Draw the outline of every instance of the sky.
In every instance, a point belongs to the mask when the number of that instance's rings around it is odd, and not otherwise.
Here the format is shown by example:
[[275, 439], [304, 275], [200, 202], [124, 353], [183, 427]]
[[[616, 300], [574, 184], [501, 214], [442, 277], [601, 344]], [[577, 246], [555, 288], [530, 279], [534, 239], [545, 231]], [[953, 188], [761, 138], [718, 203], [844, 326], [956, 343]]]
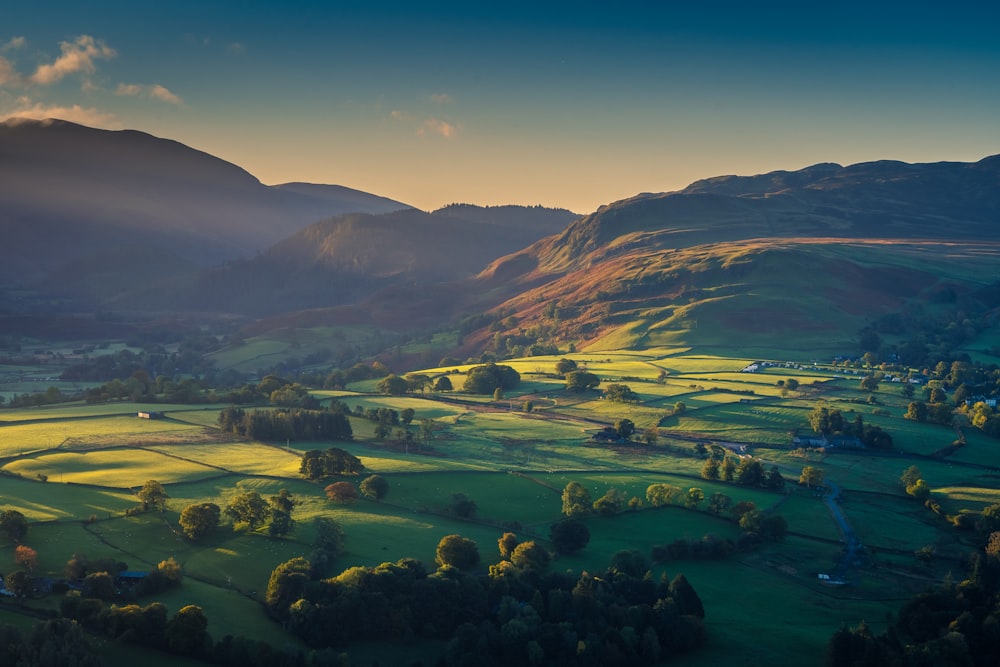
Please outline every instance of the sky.
[[806, 2], [652, 1], [356, 2], [174, 0], [170, 3], [106, 0], [40, 1], [0, 9], [0, 120], [17, 116], [59, 118], [106, 129], [133, 129], [172, 139], [239, 165], [267, 184], [298, 181], [345, 185], [430, 210], [452, 203], [545, 205], [583, 213], [639, 193], [677, 190], [702, 177], [799, 169], [820, 162], [855, 163], [886, 158], [911, 162], [974, 161], [1000, 152], [1000, 2], [837, 2], [824, 6]]

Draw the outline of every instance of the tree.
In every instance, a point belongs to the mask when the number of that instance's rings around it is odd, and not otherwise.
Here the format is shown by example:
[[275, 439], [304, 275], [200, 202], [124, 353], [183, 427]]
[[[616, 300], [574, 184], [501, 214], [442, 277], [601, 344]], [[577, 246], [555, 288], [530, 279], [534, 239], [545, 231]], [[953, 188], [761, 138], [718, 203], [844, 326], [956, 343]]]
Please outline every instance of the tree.
[[676, 401], [673, 407], [673, 415], [683, 415], [686, 411], [686, 404], [682, 401]]
[[610, 570], [622, 573], [635, 578], [642, 578], [647, 570], [647, 563], [645, 558], [642, 553], [635, 549], [628, 549], [618, 551], [613, 554], [609, 566]]
[[410, 385], [405, 378], [399, 376], [394, 374], [390, 374], [378, 382], [376, 386], [377, 391], [384, 394], [396, 396], [406, 394], [410, 389]]
[[928, 413], [927, 406], [923, 401], [913, 401], [908, 404], [906, 413], [904, 414], [904, 418], [920, 422], [926, 422]]
[[384, 477], [377, 475], [372, 475], [361, 481], [360, 489], [364, 496], [377, 502], [385, 498], [389, 490], [389, 483]]
[[468, 370], [462, 391], [475, 394], [492, 394], [497, 387], [506, 391], [516, 389], [520, 383], [520, 374], [510, 366], [492, 363], [481, 366], [477, 366]]
[[169, 650], [176, 653], [195, 657], [204, 655], [207, 651], [211, 644], [211, 639], [207, 631], [208, 621], [202, 609], [195, 605], [189, 605], [180, 609], [174, 617], [166, 625], [165, 636]]
[[611, 488], [602, 496], [593, 502], [592, 507], [595, 512], [604, 516], [611, 516], [620, 512], [626, 501], [623, 493], [619, 490], [615, 488]]
[[685, 507], [692, 509], [696, 509], [700, 503], [704, 500], [705, 496], [704, 492], [701, 488], [695, 487], [689, 488], [689, 490], [685, 500]]
[[473, 517], [478, 509], [476, 503], [463, 493], [456, 493], [451, 496], [447, 512], [458, 517], [468, 519]]
[[399, 415], [400, 421], [404, 426], [409, 426], [412, 422], [415, 416], [415, 409], [408, 407], [400, 411]]
[[341, 481], [328, 485], [324, 490], [329, 500], [341, 504], [350, 504], [356, 501], [359, 495], [357, 487], [349, 482]]
[[[340, 448], [330, 448], [324, 451], [312, 450], [304, 452], [301, 459], [299, 473], [311, 480], [317, 480], [336, 475], [359, 475], [364, 469], [362, 462], [355, 456]], [[382, 426], [389, 430], [386, 425], [381, 423], [377, 426]]]
[[106, 602], [113, 600], [116, 594], [116, 589], [113, 577], [109, 572], [103, 571], [91, 572], [84, 577], [81, 589], [81, 596], [87, 598], [94, 598], [102, 600]]
[[569, 482], [564, 489], [562, 493], [562, 513], [568, 517], [573, 517], [588, 514], [592, 509], [592, 503], [589, 491], [578, 482]]
[[661, 507], [670, 504], [680, 491], [678, 487], [672, 485], [661, 483], [657, 483], [648, 486], [646, 492], [646, 499], [653, 507]]
[[581, 393], [596, 388], [600, 383], [600, 378], [596, 375], [587, 371], [576, 370], [566, 374], [565, 379], [566, 383], [565, 390], [575, 393]]
[[504, 397], [504, 393], [502, 388], [498, 386], [493, 393], [493, 401], [501, 401]]
[[578, 519], [568, 518], [553, 524], [550, 528], [550, 540], [558, 554], [565, 555], [576, 553], [586, 547], [591, 537], [589, 530], [584, 522]]
[[179, 523], [185, 535], [190, 539], [196, 541], [216, 530], [221, 518], [221, 510], [219, 506], [213, 503], [206, 502], [193, 504], [186, 507], [182, 511], [179, 519]]
[[733, 459], [727, 456], [723, 460], [720, 467], [720, 477], [722, 481], [731, 482], [735, 479], [737, 469], [737, 465]]
[[799, 484], [807, 486], [807, 488], [820, 487], [823, 483], [823, 470], [812, 466], [804, 466], [799, 478]]
[[860, 388], [865, 391], [874, 392], [878, 390], [879, 386], [879, 381], [877, 377], [873, 375], [870, 375], [863, 378], [860, 382]]
[[900, 485], [905, 489], [913, 485], [919, 480], [923, 478], [922, 473], [916, 465], [912, 465], [903, 471], [900, 477]]
[[577, 370], [577, 362], [571, 359], [566, 358], [562, 358], [555, 364], [555, 372], [559, 375], [564, 376], [568, 373]]
[[515, 534], [510, 532], [505, 532], [498, 540], [498, 549], [502, 560], [509, 560], [512, 553], [519, 543], [519, 541]]
[[18, 570], [8, 574], [4, 579], [5, 588], [15, 595], [15, 599], [22, 600], [30, 593], [33, 586], [33, 578], [26, 572]]
[[702, 478], [710, 481], [719, 479], [721, 462], [715, 458], [710, 458], [705, 460], [700, 473]]
[[629, 419], [625, 418], [618, 421], [615, 430], [621, 440], [629, 441], [635, 432], [635, 424]]
[[451, 380], [447, 376], [443, 375], [438, 377], [434, 385], [434, 390], [439, 392], [446, 391], [453, 391], [453, 386]]
[[645, 429], [643, 433], [644, 440], [647, 445], [652, 446], [656, 446], [659, 441], [659, 430], [654, 426], [650, 426]]
[[21, 544], [15, 548], [15, 561], [25, 567], [29, 572], [34, 570], [34, 569], [37, 564], [37, 551], [25, 545]]
[[479, 563], [480, 558], [476, 542], [456, 534], [444, 536], [438, 543], [435, 561], [440, 566], [452, 566], [461, 570], [470, 570]]
[[272, 616], [281, 619], [286, 618], [289, 605], [302, 597], [309, 582], [310, 562], [301, 557], [295, 557], [290, 560], [280, 564], [273, 570], [270, 576], [265, 594], [265, 604], [268, 611]]
[[720, 514], [729, 508], [733, 500], [727, 495], [720, 492], [716, 492], [711, 495], [708, 500], [707, 509], [716, 514]]
[[612, 383], [607, 386], [604, 391], [604, 395], [605, 399], [610, 401], [627, 403], [631, 402], [635, 402], [639, 400], [639, 395], [635, 392], [626, 384]]
[[143, 510], [147, 511], [151, 509], [156, 509], [162, 512], [166, 507], [166, 502], [169, 497], [160, 482], [156, 480], [147, 480], [136, 494], [142, 503]]
[[512, 553], [510, 560], [513, 565], [523, 570], [528, 570], [540, 572], [547, 568], [551, 560], [551, 557], [546, 549], [534, 542], [529, 540], [519, 544]]
[[267, 520], [269, 513], [268, 503], [255, 491], [245, 491], [237, 494], [231, 498], [224, 509], [224, 514], [232, 519], [236, 523], [242, 523], [253, 529]]
[[22, 541], [28, 532], [28, 521], [22, 513], [16, 510], [9, 509], [0, 512], [0, 530], [13, 542], [18, 543]]
[[918, 479], [913, 484], [906, 486], [906, 493], [909, 495], [919, 499], [927, 499], [931, 493], [930, 485], [923, 479]]

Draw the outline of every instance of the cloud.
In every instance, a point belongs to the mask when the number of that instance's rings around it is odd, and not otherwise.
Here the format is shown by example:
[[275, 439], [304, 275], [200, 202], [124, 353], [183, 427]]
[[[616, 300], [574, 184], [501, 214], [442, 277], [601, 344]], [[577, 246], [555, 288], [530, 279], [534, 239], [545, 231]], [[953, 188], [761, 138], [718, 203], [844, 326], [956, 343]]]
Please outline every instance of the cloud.
[[179, 106], [183, 105], [183, 100], [177, 95], [165, 87], [159, 84], [155, 84], [147, 86], [138, 84], [130, 84], [120, 83], [114, 93], [119, 96], [142, 97], [147, 97]]
[[437, 93], [430, 95], [430, 100], [435, 103], [440, 104], [448, 104], [453, 102], [454, 100], [451, 96], [445, 93]]
[[239, 42], [233, 42], [228, 45], [227, 50], [231, 55], [241, 55], [245, 54], [246, 50], [245, 45]]
[[430, 133], [439, 135], [445, 138], [452, 138], [456, 133], [458, 128], [454, 125], [442, 120], [433, 118], [427, 118], [418, 131], [418, 135], [423, 136]]
[[117, 88], [115, 94], [121, 96], [137, 96], [141, 95], [144, 89], [143, 86], [136, 84], [128, 84], [120, 83]]
[[394, 120], [407, 122], [413, 120], [413, 116], [409, 113], [405, 111], [401, 110], [394, 110], [390, 112], [390, 117]]
[[118, 118], [112, 114], [103, 112], [93, 108], [84, 108], [78, 105], [67, 106], [45, 105], [38, 103], [32, 103], [25, 98], [21, 98], [19, 107], [10, 112], [0, 112], [0, 121], [4, 121], [14, 118], [25, 118], [39, 120], [54, 118], [105, 129], [120, 129], [122, 125]]
[[180, 97], [163, 86], [158, 84], [155, 84], [150, 87], [149, 92], [151, 97], [171, 104], [182, 105], [183, 101]]
[[26, 46], [27, 40], [22, 36], [12, 38], [7, 42], [0, 46], [0, 52], [5, 52], [22, 48]]
[[42, 85], [47, 85], [55, 83], [67, 76], [78, 72], [93, 73], [95, 70], [94, 59], [108, 59], [116, 57], [116, 52], [101, 41], [96, 40], [92, 37], [87, 35], [81, 35], [73, 42], [60, 42], [62, 53], [52, 64], [40, 65], [34, 74], [30, 78], [30, 82]]
[[21, 81], [21, 77], [16, 71], [10, 61], [0, 55], [0, 86], [11, 85], [20, 85]]

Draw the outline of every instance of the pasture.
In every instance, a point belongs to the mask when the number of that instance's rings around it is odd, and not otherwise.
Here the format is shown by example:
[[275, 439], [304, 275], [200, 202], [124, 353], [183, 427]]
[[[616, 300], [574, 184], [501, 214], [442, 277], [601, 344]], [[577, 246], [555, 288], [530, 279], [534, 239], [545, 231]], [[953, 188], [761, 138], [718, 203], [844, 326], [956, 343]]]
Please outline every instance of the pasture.
[[[477, 541], [484, 570], [498, 559], [496, 541], [507, 529], [548, 546], [549, 526], [561, 518], [561, 492], [568, 482], [580, 482], [595, 500], [612, 488], [643, 503], [637, 510], [584, 518], [592, 537], [584, 551], [554, 560], [552, 568], [600, 571], [617, 551], [635, 548], [649, 560], [652, 548], [678, 540], [737, 539], [741, 529], [729, 515], [680, 507], [689, 488], [723, 494], [786, 518], [787, 537], [716, 560], [679, 559], [652, 566], [653, 575], [685, 573], [705, 602], [710, 643], [704, 650], [674, 661], [681, 665], [805, 664], [824, 652], [829, 635], [842, 624], [868, 620], [875, 629], [915, 581], [922, 585], [952, 568], [963, 547], [960, 533], [899, 488], [898, 477], [907, 466], [917, 464], [946, 514], [973, 512], [1000, 501], [994, 454], [1000, 443], [966, 428], [967, 444], [946, 458], [929, 457], [955, 439], [954, 429], [904, 421], [905, 401], [893, 387], [878, 392], [879, 406], [866, 405], [855, 378], [837, 379], [841, 371], [813, 366], [772, 367], [756, 374], [739, 372], [758, 355], [691, 354], [687, 348], [661, 348], [638, 352], [588, 351], [565, 355], [608, 382], [628, 383], [641, 399], [633, 405], [602, 400], [600, 389], [580, 395], [566, 393], [562, 380], [548, 376], [561, 356], [529, 358], [510, 363], [522, 373], [523, 384], [503, 401], [453, 392], [391, 397], [372, 393], [378, 380], [352, 383], [349, 390], [315, 390], [317, 399], [338, 399], [351, 407], [414, 410], [413, 432], [423, 419], [433, 422], [433, 437], [425, 442], [376, 441], [372, 421], [352, 415], [352, 442], [255, 442], [217, 431], [217, 406], [157, 406], [168, 418], [140, 421], [135, 404], [79, 405], [0, 411], [0, 509], [18, 509], [32, 522], [25, 542], [39, 551], [38, 573], [57, 578], [73, 553], [125, 562], [133, 569], [147, 569], [172, 556], [187, 576], [181, 587], [156, 596], [173, 611], [188, 603], [204, 607], [212, 635], [243, 634], [282, 646], [292, 639], [263, 615], [260, 600], [274, 566], [312, 551], [315, 518], [334, 518], [344, 529], [347, 544], [333, 569], [415, 557], [432, 567], [437, 542], [455, 532]], [[191, 503], [212, 502], [224, 507], [238, 492], [253, 490], [267, 498], [283, 489], [295, 497], [295, 529], [283, 538], [268, 537], [265, 529], [236, 532], [228, 522], [198, 543], [184, 538], [177, 523], [181, 511]], [[322, 483], [308, 482], [298, 475], [301, 452], [331, 446], [344, 448], [390, 484], [385, 500], [335, 504], [325, 497]], [[793, 451], [792, 433], [809, 433], [808, 416], [821, 397], [851, 420], [855, 413], [891, 432], [897, 447], [890, 451]], [[782, 493], [703, 479], [697, 445], [720, 444], [737, 453], [744, 444], [769, 467], [776, 463], [788, 483]], [[841, 565], [843, 536], [824, 501], [827, 490], [799, 488], [795, 483], [804, 464], [815, 466], [844, 491], [840, 509], [864, 545], [875, 549], [872, 561], [847, 567], [850, 586], [837, 589], [818, 583], [816, 575]], [[626, 417], [640, 429], [659, 423], [659, 443], [597, 443], [591, 434]], [[133, 492], [148, 479], [160, 480], [169, 496], [166, 511], [124, 515], [139, 503]], [[249, 342], [224, 362], [236, 365], [282, 351], [275, 340]], [[675, 485], [682, 493], [667, 507], [649, 507], [644, 492], [654, 482]], [[449, 508], [453, 494], [463, 494], [477, 504], [471, 518], [457, 518]], [[912, 552], [930, 544], [938, 555], [929, 567], [917, 563]], [[13, 544], [0, 541], [0, 559], [13, 564]], [[797, 378], [799, 391], [782, 392], [777, 380]], [[30, 604], [54, 608], [59, 599], [50, 597]], [[530, 414], [520, 409], [526, 397], [536, 405]], [[686, 404], [685, 412], [671, 416], [677, 400]], [[464, 375], [449, 376], [461, 388]]]

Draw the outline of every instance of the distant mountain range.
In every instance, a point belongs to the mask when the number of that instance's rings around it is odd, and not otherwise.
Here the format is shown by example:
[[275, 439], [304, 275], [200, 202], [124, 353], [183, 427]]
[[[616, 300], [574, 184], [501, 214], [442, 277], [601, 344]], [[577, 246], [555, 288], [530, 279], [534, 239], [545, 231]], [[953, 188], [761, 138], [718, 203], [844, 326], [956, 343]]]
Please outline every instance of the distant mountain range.
[[16, 119], [0, 123], [0, 226], [4, 240], [0, 255], [0, 279], [34, 282], [54, 271], [69, 275], [86, 271], [93, 266], [126, 260], [128, 255], [148, 257], [155, 266], [193, 264], [208, 265], [258, 253], [309, 224], [326, 217], [351, 212], [375, 214], [411, 208], [406, 204], [343, 187], [300, 184], [266, 186], [237, 166], [181, 144], [135, 131], [105, 131], [58, 120], [38, 121]]
[[401, 332], [450, 326], [460, 318], [492, 312], [478, 329], [467, 318], [458, 355], [539, 338], [592, 350], [658, 345], [741, 346], [754, 350], [780, 346], [785, 336], [824, 352], [852, 347], [859, 331], [889, 316], [916, 319], [959, 308], [989, 322], [1000, 306], [1000, 155], [969, 163], [910, 164], [886, 161], [850, 165], [820, 164], [797, 171], [705, 179], [676, 192], [640, 195], [607, 205], [586, 216], [555, 208], [452, 206], [428, 213], [382, 197], [334, 186], [295, 183], [268, 187], [240, 168], [177, 143], [136, 132], [105, 132], [58, 121], [9, 121], [0, 125], [0, 276], [7, 288], [0, 307], [8, 312], [89, 311], [229, 315], [258, 321], [256, 328], [364, 323]]

